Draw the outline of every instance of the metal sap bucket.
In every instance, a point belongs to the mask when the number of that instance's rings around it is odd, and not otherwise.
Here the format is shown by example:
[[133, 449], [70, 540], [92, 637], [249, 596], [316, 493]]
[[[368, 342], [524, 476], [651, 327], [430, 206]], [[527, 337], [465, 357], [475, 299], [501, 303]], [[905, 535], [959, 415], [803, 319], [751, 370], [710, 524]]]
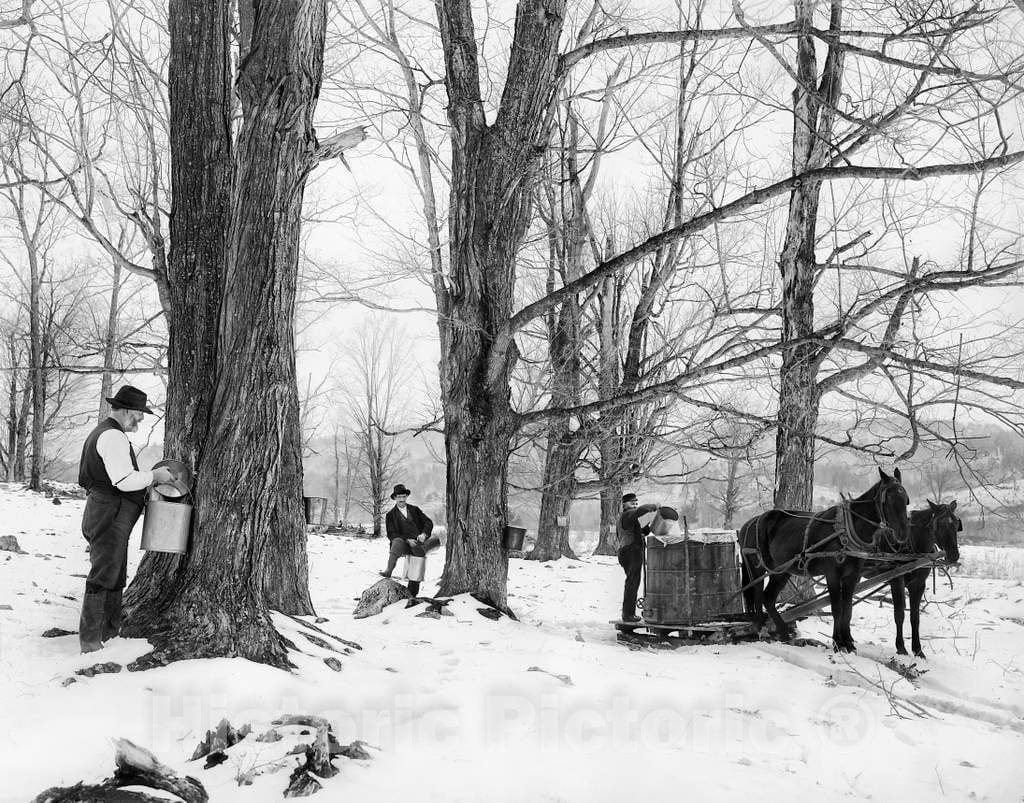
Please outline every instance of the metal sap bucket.
[[424, 580], [425, 574], [426, 558], [410, 555], [405, 556], [405, 579], [411, 581], [419, 582]]
[[506, 549], [512, 551], [522, 551], [526, 533], [526, 528], [518, 527], [509, 525], [505, 527], [503, 541]]
[[145, 511], [141, 544], [143, 550], [174, 553], [183, 553], [187, 552], [193, 506], [182, 501], [168, 501], [153, 489]]
[[326, 514], [328, 499], [323, 497], [313, 497], [303, 496], [306, 523], [312, 525], [323, 525]]

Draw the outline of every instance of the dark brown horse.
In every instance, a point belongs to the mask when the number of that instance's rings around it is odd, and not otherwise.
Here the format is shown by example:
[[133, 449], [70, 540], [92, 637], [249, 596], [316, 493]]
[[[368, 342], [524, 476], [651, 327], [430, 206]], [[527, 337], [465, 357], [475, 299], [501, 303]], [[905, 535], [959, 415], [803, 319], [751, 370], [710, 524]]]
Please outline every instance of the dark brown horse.
[[[792, 630], [778, 613], [775, 601], [791, 575], [798, 573], [825, 577], [833, 620], [833, 642], [836, 651], [855, 652], [855, 644], [850, 631], [854, 595], [863, 567], [863, 559], [847, 553], [851, 551], [869, 551], [880, 543], [905, 545], [909, 539], [908, 496], [902, 485], [899, 468], [891, 477], [879, 468], [880, 480], [860, 497], [818, 513], [778, 510], [770, 510], [746, 522], [739, 531], [744, 595], [749, 613], [754, 614], [760, 626], [766, 621], [765, 610], [771, 618], [778, 636], [785, 641], [792, 637]], [[845, 526], [853, 530], [849, 536], [839, 533]], [[762, 584], [765, 574], [769, 577], [767, 586]], [[843, 510], [848, 504], [849, 516]]]
[[[955, 514], [957, 504], [955, 500], [948, 504], [936, 504], [928, 500], [929, 509], [910, 512], [911, 552], [929, 555], [941, 547], [947, 564], [956, 564], [959, 560], [959, 554], [957, 533], [962, 531], [962, 522]], [[899, 655], [907, 655], [903, 637], [904, 609], [904, 590], [909, 591], [912, 640], [912, 648], [914, 655], [922, 659], [926, 657], [921, 647], [919, 626], [921, 604], [931, 567], [926, 566], [890, 581], [890, 587], [896, 631], [896, 648]]]

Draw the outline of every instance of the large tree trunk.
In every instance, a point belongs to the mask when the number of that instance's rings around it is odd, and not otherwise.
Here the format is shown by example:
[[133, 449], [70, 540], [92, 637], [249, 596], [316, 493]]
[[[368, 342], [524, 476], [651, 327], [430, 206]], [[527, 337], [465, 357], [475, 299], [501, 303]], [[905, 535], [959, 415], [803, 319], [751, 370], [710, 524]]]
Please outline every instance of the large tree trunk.
[[[581, 452], [579, 441], [569, 429], [568, 422], [561, 418], [549, 428], [548, 442], [536, 544], [526, 557], [532, 560], [556, 560], [563, 557], [577, 558], [569, 540], [569, 517], [577, 486], [575, 475]], [[565, 523], [559, 525], [560, 516]]]
[[602, 488], [600, 496], [600, 503], [601, 515], [598, 545], [593, 554], [598, 555], [617, 555], [618, 545], [617, 524], [622, 512], [621, 499], [623, 491], [621, 484], [613, 483]]
[[[585, 245], [585, 204], [580, 181], [577, 157], [578, 143], [578, 126], [571, 106], [566, 103], [567, 123], [562, 129], [555, 188], [547, 191], [550, 202], [545, 218], [548, 229], [549, 250], [547, 291], [552, 293], [559, 281], [564, 285], [582, 274]], [[584, 444], [571, 427], [569, 415], [555, 415], [549, 420], [544, 472], [536, 544], [526, 557], [535, 560], [555, 560], [563, 556], [576, 557], [569, 541], [568, 518], [577, 487], [576, 472]], [[550, 401], [552, 407], [565, 408], [578, 404], [580, 400], [581, 309], [577, 297], [571, 297], [547, 313], [548, 348], [551, 371]]]
[[[489, 599], [499, 607], [505, 607], [508, 558], [501, 537], [507, 516], [507, 490], [506, 481], [509, 444], [513, 429], [509, 403], [507, 375], [501, 378], [507, 394], [502, 398], [487, 387], [486, 376], [467, 359], [469, 371], [463, 384], [451, 383], [445, 406], [446, 412], [447, 502], [448, 536], [446, 544], [446, 562], [440, 585], [441, 595], [475, 592]], [[453, 350], [464, 357], [471, 345], [457, 332], [453, 338]], [[462, 357], [456, 356], [449, 363], [453, 372], [459, 368], [451, 362], [462, 362]]]
[[[172, 198], [166, 317], [169, 337], [168, 354], [169, 378], [164, 420], [164, 455], [193, 465], [200, 485], [206, 477], [203, 454], [215, 386], [219, 310], [222, 298], [233, 171], [229, 37], [230, 23], [227, 0], [170, 0], [168, 8], [170, 47], [168, 81], [170, 108], [171, 194]], [[143, 637], [157, 626], [161, 615], [177, 592], [177, 584], [187, 560], [173, 553], [147, 552], [126, 594], [125, 631]], [[212, 465], [210, 474], [222, 467]]]
[[[782, 356], [776, 452], [775, 507], [807, 510], [812, 506], [816, 429], [819, 405], [817, 373], [821, 357], [820, 349], [815, 344], [794, 342], [812, 336], [814, 329], [814, 303], [816, 226], [821, 182], [807, 181], [798, 186], [791, 193], [785, 238], [779, 262], [782, 282], [782, 305], [783, 343], [794, 343], [785, 347]], [[797, 36], [797, 82], [793, 94], [794, 125], [792, 170], [795, 175], [824, 165], [829, 157], [835, 116], [832, 109], [839, 99], [843, 66], [843, 50], [830, 47], [819, 81], [814, 37], [808, 32]], [[815, 0], [796, 0], [796, 21], [808, 29], [813, 26]], [[837, 32], [841, 26], [841, 1], [832, 0], [830, 28]]]
[[445, 569], [441, 581], [441, 594], [475, 591], [503, 609], [506, 605], [507, 553], [500, 538], [507, 518], [506, 479], [510, 440], [517, 423], [510, 408], [510, 374], [517, 355], [514, 341], [502, 334], [513, 312], [516, 255], [529, 223], [532, 183], [549, 106], [565, 6], [556, 0], [524, 0], [518, 5], [507, 77], [500, 108], [491, 126], [485, 122], [475, 35], [469, 0], [437, 0], [436, 8], [445, 55], [452, 156], [449, 226], [451, 290], [450, 343], [441, 373], [447, 465], [447, 513], [449, 532]]
[[[315, 164], [317, 144], [311, 120], [321, 81], [326, 14], [323, 0], [262, 8], [237, 83], [244, 117], [237, 143], [237, 172], [232, 197], [223, 305], [219, 323], [216, 387], [201, 461], [211, 467], [198, 486], [195, 531], [190, 559], [165, 618], [171, 630], [157, 647], [172, 655], [237, 655], [279, 666], [287, 665], [286, 642], [272, 627], [266, 605], [291, 613], [313, 613], [308, 593], [302, 490], [301, 442], [295, 366], [294, 315], [303, 193], [308, 173]], [[226, 36], [227, 8], [220, 8], [212, 21]], [[225, 126], [230, 105], [221, 106]], [[222, 50], [224, 71], [227, 67], [227, 49]]]
[[[266, 605], [293, 614], [313, 613], [308, 589], [298, 402], [294, 357], [294, 312], [303, 190], [316, 158], [312, 115], [322, 75], [325, 15], [324, 2], [264, 8], [237, 81], [244, 117], [237, 145], [237, 176], [231, 185], [229, 18], [227, 4], [181, 0], [170, 7], [172, 50], [172, 149], [179, 158], [175, 202], [191, 207], [189, 223], [172, 236], [172, 255], [180, 243], [179, 265], [198, 285], [179, 288], [184, 310], [196, 306], [198, 337], [177, 355], [203, 365], [183, 378], [199, 398], [191, 412], [197, 420], [177, 421], [177, 449], [193, 455], [199, 473], [191, 550], [159, 617], [156, 646], [172, 657], [195, 655], [239, 655], [275, 665], [287, 665], [285, 643], [272, 627]], [[190, 408], [180, 395], [168, 403], [180, 415]], [[172, 388], [177, 366], [172, 336]], [[146, 601], [151, 608], [161, 595], [152, 593]], [[224, 293], [219, 311], [209, 304]]]
[[[809, 510], [813, 505], [815, 442], [820, 396], [816, 379], [822, 353], [816, 344], [798, 342], [814, 332], [814, 290], [816, 270], [816, 228], [821, 182], [807, 181], [796, 187], [791, 194], [784, 242], [779, 262], [782, 282], [782, 339], [787, 344], [782, 353], [777, 438], [776, 443], [775, 508]], [[793, 92], [794, 125], [792, 170], [795, 175], [824, 165], [830, 154], [834, 119], [833, 107], [839, 98], [843, 66], [843, 50], [830, 46], [819, 82], [814, 36], [808, 33], [797, 37], [797, 83]], [[799, 601], [814, 595], [808, 578], [796, 578], [780, 597], [779, 602]], [[807, 29], [812, 28], [816, 0], [796, 0], [796, 20]], [[837, 32], [841, 25], [841, 0], [832, 0], [830, 28]]]

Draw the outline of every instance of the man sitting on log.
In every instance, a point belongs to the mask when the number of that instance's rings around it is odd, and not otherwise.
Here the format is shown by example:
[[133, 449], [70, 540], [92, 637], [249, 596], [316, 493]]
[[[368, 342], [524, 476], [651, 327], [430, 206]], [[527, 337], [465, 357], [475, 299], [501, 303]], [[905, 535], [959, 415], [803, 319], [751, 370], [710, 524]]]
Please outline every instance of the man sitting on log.
[[[422, 557], [440, 545], [440, 539], [436, 536], [432, 536], [433, 522], [419, 507], [406, 503], [411, 492], [402, 483], [396, 484], [390, 498], [396, 502], [385, 518], [386, 534], [390, 540], [389, 559], [385, 570], [380, 572], [381, 576], [390, 578], [399, 557], [407, 556]], [[421, 582], [414, 580], [409, 580], [408, 589], [412, 597], [417, 597]]]

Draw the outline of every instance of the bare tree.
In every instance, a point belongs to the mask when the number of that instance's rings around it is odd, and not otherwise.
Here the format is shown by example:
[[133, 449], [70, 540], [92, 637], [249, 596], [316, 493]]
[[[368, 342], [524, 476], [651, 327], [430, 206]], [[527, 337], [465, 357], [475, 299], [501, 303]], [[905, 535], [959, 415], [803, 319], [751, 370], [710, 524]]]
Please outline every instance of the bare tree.
[[16, 180], [25, 172], [25, 156], [20, 146], [22, 128], [14, 125], [15, 137], [11, 147], [5, 148], [3, 174], [9, 187], [2, 191], [13, 216], [22, 250], [26, 270], [23, 275], [5, 252], [4, 258], [19, 277], [24, 296], [19, 302], [24, 304], [28, 328], [28, 380], [31, 386], [31, 403], [30, 458], [28, 481], [29, 489], [41, 490], [43, 465], [45, 461], [44, 438], [48, 420], [47, 409], [50, 394], [56, 392], [53, 361], [58, 327], [68, 325], [64, 317], [75, 305], [66, 301], [56, 287], [51, 265], [50, 249], [61, 232], [60, 226], [64, 221], [57, 216], [58, 207], [47, 196]]
[[336, 519], [338, 523], [347, 524], [349, 519], [355, 476], [355, 471], [359, 458], [359, 454], [355, 439], [348, 429], [336, 422], [333, 429], [334, 504]]
[[[1006, 168], [1024, 158], [1024, 153], [997, 149], [970, 156], [961, 148], [934, 151], [919, 142], [872, 148], [877, 131], [891, 128], [915, 102], [903, 105], [921, 76], [934, 80], [926, 110], [937, 120], [942, 110], [941, 83], [952, 78], [1006, 87], [1016, 57], [1011, 54], [987, 74], [969, 66], [966, 46], [953, 53], [942, 39], [949, 19], [907, 17], [895, 3], [889, 15], [852, 29], [810, 27], [802, 20], [756, 25], [741, 17], [738, 25], [716, 28], [689, 20], [675, 30], [630, 32], [595, 27], [563, 53], [559, 50], [568, 17], [566, 3], [517, 2], [510, 46], [496, 60], [508, 63], [503, 77], [487, 72], [492, 42], [479, 37], [470, 2], [436, 2], [437, 28], [426, 25], [425, 42], [440, 40], [444, 61], [442, 77], [427, 58], [410, 59], [394, 20], [416, 20], [391, 4], [383, 5], [372, 37], [400, 63], [394, 46], [408, 58], [401, 72], [406, 91], [394, 93], [422, 124], [429, 123], [435, 87], [443, 76], [451, 162], [438, 159], [429, 136], [410, 135], [413, 172], [422, 152], [432, 174], [449, 177], [447, 258], [429, 261], [442, 354], [441, 385], [448, 462], [447, 511], [452, 527], [442, 588], [446, 594], [472, 590], [503, 605], [507, 565], [499, 534], [505, 522], [507, 462], [521, 428], [549, 420], [611, 418], [625, 405], [647, 405], [653, 413], [681, 403], [705, 417], [732, 411], [758, 425], [779, 417], [776, 408], [733, 411], [715, 384], [768, 376], [778, 355], [800, 344], [780, 337], [781, 304], [752, 293], [748, 304], [722, 293], [730, 281], [727, 260], [721, 259], [721, 284], [680, 278], [675, 293], [703, 293], [704, 309], [688, 306], [649, 332], [683, 348], [639, 383], [624, 376], [607, 396], [571, 405], [524, 409], [515, 397], [514, 372], [540, 319], [602, 286], [611, 301], [614, 287], [639, 287], [650, 280], [647, 268], [662, 254], [681, 247], [706, 258], [709, 250], [699, 239], [718, 235], [721, 227], [756, 215], [805, 186], [876, 182], [920, 182]], [[890, 84], [903, 92], [890, 107], [862, 114], [841, 105], [836, 115], [849, 126], [838, 133], [840, 147], [820, 165], [794, 169], [767, 161], [710, 185], [709, 202], [681, 210], [629, 247], [604, 254], [577, 277], [536, 295], [526, 291], [522, 254], [535, 213], [535, 190], [555, 127], [557, 102], [569, 72], [608, 52], [699, 42], [755, 42], [777, 63], [793, 70], [790, 53], [803, 36], [872, 65], [878, 75], [900, 73]], [[863, 293], [856, 317], [813, 327], [807, 337], [829, 347], [829, 366], [877, 373], [895, 365], [909, 367], [913, 361], [886, 332], [887, 322], [908, 282], [919, 288], [919, 277]], [[909, 52], [894, 56], [884, 43], [908, 23], [921, 29], [905, 39]], [[743, 89], [750, 97], [765, 98], [773, 110], [786, 107], [770, 93]], [[866, 95], [851, 101], [867, 108], [874, 100], [874, 82], [864, 81]], [[877, 336], [869, 345], [852, 333], [862, 324]], [[977, 15], [979, 26], [995, 24], [996, 11]], [[847, 373], [842, 381], [868, 375]], [[858, 362], [857, 353], [877, 357]], [[431, 221], [443, 214], [435, 205]], [[819, 432], [815, 437], [843, 441]]]
[[25, 462], [28, 451], [27, 446], [32, 384], [29, 377], [27, 352], [24, 346], [23, 319], [19, 316], [3, 323], [2, 376], [7, 387], [4, 395], [5, 411], [4, 424], [6, 431], [2, 450], [4, 475], [7, 481], [23, 481], [25, 477]]
[[372, 517], [374, 538], [382, 535], [382, 524], [389, 493], [389, 486], [394, 480], [404, 455], [397, 442], [395, 433], [407, 411], [408, 401], [420, 392], [418, 379], [410, 359], [402, 330], [379, 316], [358, 331], [347, 351], [348, 368], [342, 374], [346, 380], [340, 389], [346, 401], [354, 435], [358, 444], [358, 464], [361, 471], [357, 484], [363, 491], [360, 505]]
[[298, 6], [264, 7], [254, 20], [243, 7], [237, 88], [242, 118], [236, 139], [232, 135], [232, 112], [229, 3], [173, 0], [169, 8], [171, 53], [169, 72], [173, 203], [169, 270], [172, 304], [170, 362], [171, 388], [178, 380], [194, 394], [189, 402], [203, 434], [189, 442], [197, 445], [196, 539], [168, 589], [152, 588], [152, 579], [167, 581], [166, 573], [153, 572], [137, 595], [130, 629], [154, 636], [163, 656], [240, 655], [279, 666], [287, 664], [286, 645], [271, 624], [266, 605], [291, 613], [310, 613], [302, 503], [301, 437], [295, 370], [294, 319], [302, 198], [307, 177], [321, 159], [335, 158], [343, 151], [341, 138], [317, 140], [312, 118], [321, 80], [326, 5], [320, 0]]

